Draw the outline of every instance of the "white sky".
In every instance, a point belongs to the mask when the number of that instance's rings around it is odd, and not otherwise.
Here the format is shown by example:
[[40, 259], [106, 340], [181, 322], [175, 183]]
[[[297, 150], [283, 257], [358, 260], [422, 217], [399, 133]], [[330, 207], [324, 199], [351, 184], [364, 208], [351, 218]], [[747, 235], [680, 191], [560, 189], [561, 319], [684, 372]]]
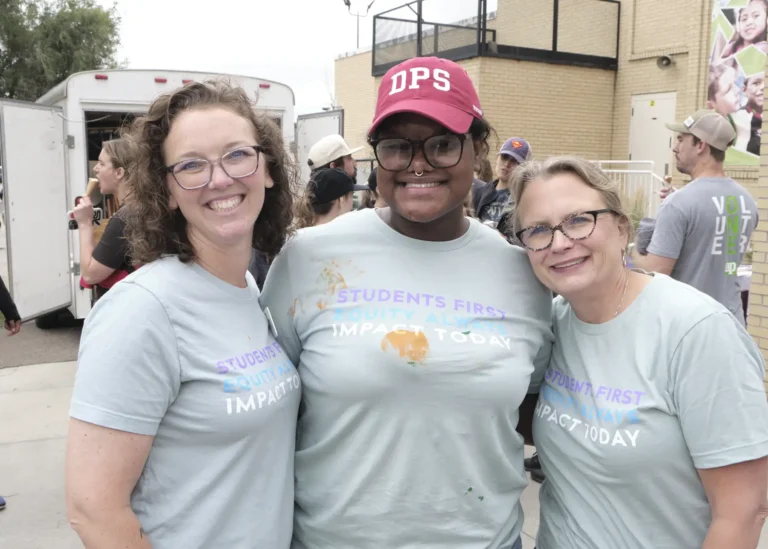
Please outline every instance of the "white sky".
[[[191, 0], [117, 0], [117, 7], [121, 17], [119, 60], [127, 60], [129, 68], [191, 70], [238, 74], [265, 78], [287, 84], [294, 90], [296, 97], [296, 114], [318, 111], [330, 105], [334, 87], [333, 61], [339, 54], [356, 50], [356, 18], [348, 14], [343, 0], [217, 0], [202, 2]], [[423, 4], [424, 20], [447, 23], [476, 15], [478, 0], [425, 0]], [[375, 0], [368, 16], [360, 19], [360, 48], [370, 48], [373, 15], [404, 4], [407, 0]], [[352, 0], [352, 11], [363, 13], [371, 0]], [[488, 12], [495, 10], [497, 0], [488, 0]], [[112, 6], [112, 0], [98, 0], [104, 6]]]

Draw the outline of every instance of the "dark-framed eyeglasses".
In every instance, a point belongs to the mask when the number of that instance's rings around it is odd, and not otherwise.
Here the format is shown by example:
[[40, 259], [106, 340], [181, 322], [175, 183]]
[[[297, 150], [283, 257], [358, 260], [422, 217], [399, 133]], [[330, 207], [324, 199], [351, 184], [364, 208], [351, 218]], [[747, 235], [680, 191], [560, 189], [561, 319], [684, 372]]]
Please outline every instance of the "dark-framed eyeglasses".
[[417, 150], [421, 150], [427, 163], [434, 168], [450, 168], [456, 166], [462, 158], [464, 144], [468, 134], [447, 133], [430, 137], [424, 140], [411, 140], [403, 138], [387, 138], [370, 141], [380, 168], [389, 171], [399, 171], [406, 170], [411, 164]]
[[564, 236], [573, 241], [586, 239], [593, 233], [596, 227], [598, 216], [605, 213], [618, 214], [615, 210], [607, 208], [578, 213], [570, 216], [556, 226], [538, 225], [527, 227], [514, 234], [527, 249], [534, 251], [541, 251], [550, 247], [554, 239], [554, 233], [559, 230]]
[[186, 190], [194, 190], [208, 185], [212, 178], [214, 165], [219, 164], [223, 170], [230, 178], [238, 179], [250, 176], [258, 170], [260, 154], [264, 152], [263, 148], [258, 145], [241, 147], [228, 152], [217, 161], [210, 161], [206, 159], [186, 159], [173, 164], [166, 167], [168, 173], [172, 174], [177, 183]]

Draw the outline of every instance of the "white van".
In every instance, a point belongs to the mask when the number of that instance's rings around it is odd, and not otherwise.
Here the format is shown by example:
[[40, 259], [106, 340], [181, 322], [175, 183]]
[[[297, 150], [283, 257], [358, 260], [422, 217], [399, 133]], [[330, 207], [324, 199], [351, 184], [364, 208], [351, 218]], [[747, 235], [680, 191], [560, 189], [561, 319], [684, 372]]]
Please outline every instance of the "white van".
[[33, 103], [0, 99], [0, 166], [2, 166], [8, 267], [8, 286], [23, 320], [36, 319], [39, 327], [53, 327], [62, 311], [67, 310], [77, 319], [85, 318], [92, 306], [93, 291], [80, 288], [79, 241], [77, 230], [69, 230], [66, 212], [74, 207], [75, 198], [83, 194], [103, 141], [116, 137], [119, 129], [137, 115], [144, 113], [158, 95], [194, 81], [223, 77], [239, 84], [257, 101], [256, 105], [281, 127], [287, 149], [294, 147], [294, 94], [291, 88], [283, 84], [259, 78], [209, 73], [163, 70], [119, 70], [77, 72]]

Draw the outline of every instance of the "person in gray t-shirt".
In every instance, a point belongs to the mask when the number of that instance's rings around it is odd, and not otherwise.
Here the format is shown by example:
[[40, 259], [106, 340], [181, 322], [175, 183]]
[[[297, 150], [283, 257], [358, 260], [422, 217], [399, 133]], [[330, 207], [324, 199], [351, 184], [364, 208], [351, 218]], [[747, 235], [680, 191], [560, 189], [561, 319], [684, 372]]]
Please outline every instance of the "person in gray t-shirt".
[[133, 258], [143, 264], [98, 302], [86, 320], [79, 351], [77, 372], [71, 404], [67, 462], [67, 498], [69, 518], [86, 547], [145, 549], [288, 549], [293, 531], [295, 430], [301, 390], [300, 378], [258, 304], [259, 289], [247, 269], [252, 248], [274, 255], [283, 246], [290, 221], [291, 182], [280, 132], [265, 118], [258, 117], [244, 90], [221, 83], [195, 83], [157, 98], [146, 116], [137, 119], [133, 137], [139, 143], [138, 168], [129, 194], [126, 230]]
[[736, 135], [726, 117], [706, 110], [698, 112], [681, 123], [666, 125], [679, 134], [674, 149], [678, 171], [691, 175], [692, 181], [682, 189], [669, 195], [660, 209], [647, 256], [640, 263], [646, 270], [667, 274], [700, 290], [720, 302], [744, 325], [745, 320], [737, 271], [747, 250], [751, 236], [758, 222], [757, 203], [747, 191], [734, 180], [725, 176], [723, 165], [726, 150]]

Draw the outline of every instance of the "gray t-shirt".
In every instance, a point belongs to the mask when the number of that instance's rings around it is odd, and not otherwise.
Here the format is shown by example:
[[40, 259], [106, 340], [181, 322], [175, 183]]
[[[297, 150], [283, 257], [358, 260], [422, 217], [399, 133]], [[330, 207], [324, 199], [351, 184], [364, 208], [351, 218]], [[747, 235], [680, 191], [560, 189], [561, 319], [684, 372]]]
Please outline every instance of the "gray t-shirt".
[[743, 187], [731, 178], [698, 178], [683, 188], [667, 197], [660, 208], [656, 225], [648, 253], [677, 260], [671, 276], [675, 279], [684, 282], [705, 293], [723, 304], [743, 325], [745, 321], [740, 292], [737, 270], [748, 247], [750, 238], [758, 222], [758, 212], [757, 203]]
[[200, 549], [217, 548], [269, 549], [289, 547], [292, 529], [295, 432], [301, 388], [297, 371], [270, 332], [267, 320], [258, 305], [258, 288], [249, 273], [246, 288], [237, 288], [213, 276], [196, 264], [183, 264], [172, 256], [144, 266], [115, 286], [98, 302], [87, 319], [81, 340], [77, 372], [70, 414], [77, 419], [113, 429], [155, 437], [147, 461], [130, 502], [154, 549]]
[[537, 281], [523, 251], [510, 245], [497, 232], [472, 219], [465, 235], [448, 243], [413, 240], [391, 229], [372, 209], [347, 214], [326, 225], [303, 230], [287, 244], [270, 269], [261, 300], [273, 316], [281, 343], [298, 368], [305, 388], [297, 435], [295, 549], [450, 549], [507, 549], [520, 534], [523, 520], [519, 497], [527, 482], [523, 467], [523, 440], [516, 432], [519, 406], [532, 382], [536, 393], [551, 350], [551, 293]]
[[768, 406], [763, 386], [764, 362], [751, 337], [720, 304], [697, 290], [658, 273], [637, 298], [619, 317], [599, 325], [580, 322], [562, 296], [554, 300], [553, 311], [556, 341], [534, 419], [534, 437], [546, 478], [540, 492], [541, 520], [536, 549], [687, 549], [700, 548], [712, 519], [709, 504], [696, 470], [725, 466], [768, 456]]

